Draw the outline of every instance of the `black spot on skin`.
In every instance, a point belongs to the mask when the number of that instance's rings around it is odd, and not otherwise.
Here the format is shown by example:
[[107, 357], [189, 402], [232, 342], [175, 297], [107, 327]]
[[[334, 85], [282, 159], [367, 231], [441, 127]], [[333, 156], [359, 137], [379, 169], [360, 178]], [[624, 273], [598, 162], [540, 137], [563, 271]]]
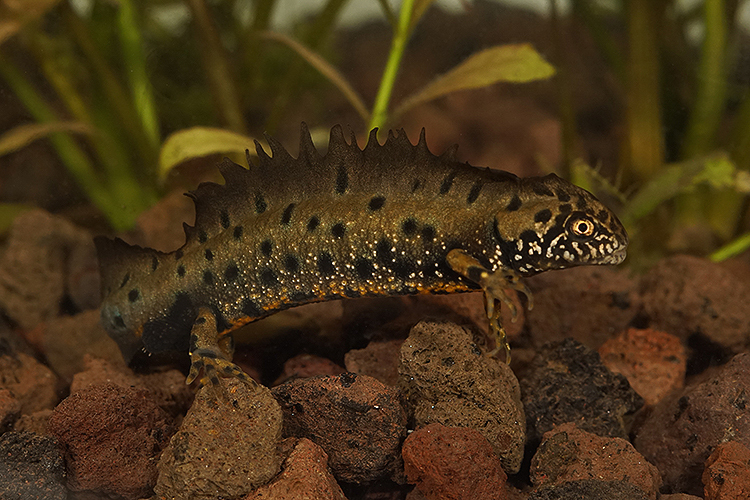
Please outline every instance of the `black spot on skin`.
[[121, 283], [120, 288], [123, 288], [128, 282], [130, 278], [130, 274], [128, 273], [126, 273]]
[[554, 197], [555, 195], [548, 187], [542, 184], [536, 182], [531, 184], [531, 188], [534, 193], [541, 196], [547, 196]]
[[435, 230], [432, 226], [426, 225], [422, 228], [421, 233], [421, 235], [424, 243], [432, 243], [435, 237]]
[[139, 290], [137, 289], [133, 289], [129, 291], [128, 295], [128, 299], [131, 303], [135, 302], [139, 299], [140, 295]]
[[221, 210], [220, 213], [220, 220], [221, 226], [225, 229], [227, 229], [230, 225], [230, 220], [228, 212], [225, 210]]
[[507, 211], [515, 211], [519, 209], [521, 207], [522, 203], [520, 199], [517, 195], [514, 195], [510, 202], [508, 204], [506, 208]]
[[467, 269], [467, 276], [472, 282], [479, 283], [482, 277], [484, 271], [481, 267], [472, 266]]
[[289, 225], [289, 224], [291, 220], [292, 214], [296, 204], [294, 203], [290, 203], [285, 209], [282, 215], [281, 222], [281, 224], [285, 226]]
[[242, 303], [241, 308], [243, 314], [251, 318], [258, 317], [262, 315], [262, 311], [260, 307], [251, 299], [245, 298]]
[[379, 240], [376, 245], [376, 255], [378, 263], [385, 265], [387, 265], [391, 263], [393, 259], [392, 246], [392, 242], [389, 240], [384, 238]]
[[567, 193], [563, 191], [559, 191], [557, 194], [557, 196], [558, 200], [562, 202], [566, 202], [570, 201], [570, 195]]
[[354, 265], [356, 273], [359, 279], [364, 280], [372, 279], [373, 275], [375, 271], [373, 264], [369, 259], [361, 258], [356, 261]]
[[284, 266], [287, 271], [292, 272], [297, 272], [299, 268], [299, 262], [296, 256], [292, 255], [293, 254], [288, 254], [285, 258], [284, 262]]
[[318, 255], [317, 264], [318, 268], [321, 273], [327, 275], [332, 275], [336, 274], [336, 270], [333, 264], [332, 258], [330, 254], [326, 252], [324, 252]]
[[265, 212], [267, 208], [267, 203], [264, 198], [261, 194], [256, 194], [255, 201], [255, 205], [256, 213], [260, 214], [261, 213]]
[[415, 219], [409, 218], [402, 223], [402, 229], [403, 233], [407, 236], [412, 236], [417, 233], [418, 225]]
[[602, 210], [597, 213], [596, 218], [603, 223], [606, 222], [608, 218], [608, 214], [606, 210]]
[[345, 297], [350, 298], [357, 298], [361, 296], [361, 294], [358, 290], [347, 287], [348, 288], [345, 288], [343, 293]]
[[336, 179], [335, 188], [335, 192], [338, 194], [343, 194], [347, 191], [349, 181], [348, 176], [348, 172], [344, 166], [340, 166], [338, 170]]
[[[204, 316], [200, 316], [195, 320], [194, 325], [200, 325], [205, 324], [207, 320], [206, 319]], [[194, 335], [190, 337], [192, 338], [194, 336], [197, 341], [197, 336]]]
[[532, 230], [524, 230], [519, 236], [519, 238], [525, 242], [537, 241], [539, 238], [536, 232]]
[[190, 333], [197, 314], [197, 309], [187, 293], [179, 293], [165, 315], [149, 321], [144, 324], [142, 335], [142, 339], [145, 349], [152, 353], [160, 353], [169, 351], [186, 352], [189, 348]]
[[273, 244], [271, 240], [265, 240], [261, 243], [260, 248], [261, 252], [266, 256], [270, 256], [272, 252]]
[[216, 319], [216, 329], [218, 333], [225, 331], [230, 330], [232, 326], [227, 320], [221, 310], [218, 309], [218, 307], [212, 306], [211, 309]]
[[239, 240], [241, 239], [243, 232], [243, 226], [235, 226], [233, 233], [233, 235], [234, 239]]
[[122, 317], [120, 314], [116, 314], [118, 315], [115, 315], [113, 320], [116, 327], [121, 328], [125, 328], [126, 326]]
[[310, 292], [300, 291], [294, 291], [289, 296], [289, 300], [293, 303], [300, 303], [305, 302], [316, 297], [315, 293]]
[[421, 186], [422, 181], [419, 179], [415, 179], [412, 184], [411, 188], [411, 192], [413, 193], [417, 191]]
[[314, 231], [318, 226], [319, 224], [319, 218], [316, 216], [312, 216], [309, 220], [307, 224], [307, 230], [310, 232]]
[[571, 212], [572, 210], [572, 206], [569, 204], [562, 204], [561, 206], [560, 204], [559, 210], [562, 214], [566, 214]]
[[260, 277], [261, 284], [266, 287], [273, 287], [278, 285], [278, 279], [276, 273], [271, 268], [266, 268], [261, 272]]
[[207, 285], [212, 285], [215, 283], [215, 279], [213, 273], [209, 270], [205, 270], [202, 277], [204, 283]]
[[371, 211], [376, 211], [380, 209], [384, 206], [386, 200], [385, 197], [381, 196], [377, 196], [372, 198], [369, 202], [368, 207]]
[[238, 278], [239, 272], [239, 267], [233, 263], [228, 265], [224, 272], [224, 277], [227, 282], [232, 282]]
[[208, 236], [206, 232], [204, 231], [200, 231], [199, 234], [199, 241], [200, 243], [204, 243], [208, 240]]
[[396, 261], [388, 265], [398, 279], [403, 280], [407, 279], [410, 273], [412, 272], [411, 267], [408, 262], [402, 259], [396, 259]]
[[548, 222], [551, 218], [552, 215], [551, 210], [547, 209], [543, 209], [536, 213], [534, 217], [534, 222], [539, 223], [544, 223]]
[[580, 197], [576, 203], [576, 208], [580, 210], [582, 210], [586, 208], [587, 206], [587, 201], [582, 197]]
[[467, 204], [472, 204], [476, 201], [480, 194], [483, 187], [483, 183], [479, 181], [472, 186], [467, 196]]
[[152, 259], [152, 271], [154, 271], [158, 268], [159, 262], [158, 258], [155, 256], [153, 256]]
[[338, 223], [331, 227], [331, 232], [334, 236], [338, 238], [342, 238], [344, 236], [345, 232], [345, 225], [342, 223]]
[[443, 181], [439, 190], [439, 194], [443, 195], [448, 193], [450, 190], [457, 175], [457, 172], [451, 172]]
[[179, 260], [184, 256], [184, 252], [180, 249], [180, 250], [175, 251], [175, 260]]
[[184, 277], [185, 275], [186, 270], [184, 266], [185, 265], [179, 265], [177, 268], [177, 275], [180, 277]]
[[213, 259], [213, 253], [210, 249], [206, 249], [205, 252], [205, 259], [208, 261], [212, 261]]

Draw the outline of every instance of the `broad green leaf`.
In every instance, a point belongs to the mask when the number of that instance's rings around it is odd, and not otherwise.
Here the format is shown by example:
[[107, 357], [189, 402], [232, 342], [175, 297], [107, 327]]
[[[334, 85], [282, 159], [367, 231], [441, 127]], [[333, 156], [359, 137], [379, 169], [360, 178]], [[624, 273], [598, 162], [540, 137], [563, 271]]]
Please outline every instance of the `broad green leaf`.
[[34, 141], [54, 133], [65, 132], [82, 133], [90, 133], [91, 129], [84, 124], [79, 122], [47, 122], [45, 123], [36, 123], [17, 126], [0, 136], [0, 156], [2, 156], [21, 149]]
[[253, 138], [223, 129], [204, 127], [195, 127], [175, 132], [170, 135], [162, 146], [159, 157], [159, 169], [158, 174], [160, 179], [164, 179], [171, 169], [183, 162], [192, 159], [209, 155], [223, 153], [243, 153], [253, 145]]
[[447, 73], [440, 76], [417, 93], [407, 98], [400, 106], [396, 113], [397, 117], [401, 115], [408, 109], [420, 103], [426, 102], [456, 91], [484, 87], [500, 82], [508, 82], [521, 83], [549, 78], [555, 73], [554, 67], [547, 63], [537, 51], [529, 44], [516, 44], [491, 47], [473, 55]]

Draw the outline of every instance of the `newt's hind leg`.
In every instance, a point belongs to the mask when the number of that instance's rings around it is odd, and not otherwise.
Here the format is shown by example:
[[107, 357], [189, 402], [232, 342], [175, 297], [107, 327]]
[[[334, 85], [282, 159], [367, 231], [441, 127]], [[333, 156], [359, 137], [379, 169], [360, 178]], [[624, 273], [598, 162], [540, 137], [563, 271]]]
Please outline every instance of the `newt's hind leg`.
[[454, 249], [449, 252], [446, 259], [450, 267], [458, 273], [481, 286], [484, 292], [486, 312], [495, 341], [496, 348], [489, 355], [496, 355], [502, 348], [505, 352], [505, 361], [510, 364], [510, 347], [507, 341], [507, 335], [501, 321], [501, 309], [497, 306], [496, 301], [501, 301], [505, 303], [511, 312], [513, 323], [517, 318], [517, 311], [515, 305], [504, 290], [511, 289], [524, 294], [528, 300], [528, 308], [532, 310], [533, 304], [532, 294], [526, 285], [520, 281], [520, 277], [514, 270], [501, 267], [495, 271], [485, 268], [477, 259], [460, 249]]
[[207, 308], [203, 307], [199, 311], [191, 332], [190, 347], [191, 367], [186, 381], [188, 385], [198, 378], [201, 372], [200, 382], [201, 386], [210, 386], [220, 399], [228, 400], [224, 387], [220, 384], [220, 377], [234, 377], [254, 387], [258, 384], [238, 366], [231, 361], [234, 349], [231, 336], [228, 335], [220, 339], [218, 335], [215, 315]]

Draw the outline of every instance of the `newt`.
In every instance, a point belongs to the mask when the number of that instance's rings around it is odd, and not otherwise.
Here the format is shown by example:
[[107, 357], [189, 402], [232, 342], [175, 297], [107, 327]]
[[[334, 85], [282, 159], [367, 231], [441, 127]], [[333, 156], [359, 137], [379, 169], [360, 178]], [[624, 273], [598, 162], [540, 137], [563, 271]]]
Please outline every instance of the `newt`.
[[270, 157], [256, 140], [257, 166], [246, 152], [249, 170], [226, 159], [218, 167], [226, 183], [203, 182], [188, 195], [195, 201], [195, 225], [184, 225], [186, 243], [170, 254], [130, 245], [119, 239], [95, 238], [103, 285], [102, 324], [126, 354], [142, 347], [152, 353], [171, 351], [189, 352], [191, 361], [188, 383], [199, 377], [202, 384], [218, 385], [220, 376], [250, 379], [232, 361], [232, 330], [281, 310], [306, 303], [343, 298], [384, 295], [484, 291], [487, 314], [498, 348], [509, 351], [499, 316], [499, 302], [511, 303], [504, 289], [515, 289], [531, 297], [521, 278], [549, 270], [588, 264], [617, 264], [624, 260], [629, 237], [617, 217], [590, 193], [554, 175], [522, 178], [507, 172], [475, 167], [455, 160], [455, 146], [438, 157], [427, 149], [424, 128], [415, 146], [403, 131], [391, 132], [382, 146], [373, 130], [364, 149], [358, 146], [354, 133], [348, 142], [340, 126], [332, 128], [327, 154], [319, 155], [303, 122], [298, 157], [294, 159], [280, 143], [269, 136]]

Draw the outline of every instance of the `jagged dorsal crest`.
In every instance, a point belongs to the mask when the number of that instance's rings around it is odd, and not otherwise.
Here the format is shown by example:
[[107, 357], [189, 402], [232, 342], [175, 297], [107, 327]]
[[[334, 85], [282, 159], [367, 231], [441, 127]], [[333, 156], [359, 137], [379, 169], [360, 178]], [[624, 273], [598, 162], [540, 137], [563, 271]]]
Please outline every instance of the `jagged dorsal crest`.
[[338, 195], [358, 190], [380, 190], [394, 189], [409, 169], [415, 175], [426, 178], [435, 173], [433, 169], [441, 167], [449, 168], [454, 161], [455, 147], [440, 156], [433, 155], [428, 149], [423, 128], [416, 145], [410, 142], [404, 130], [389, 131], [384, 144], [377, 141], [377, 128], [370, 131], [365, 147], [361, 149], [353, 132], [348, 141], [341, 126], [337, 125], [331, 128], [327, 153], [321, 156], [314, 144], [308, 126], [302, 122], [300, 131], [299, 154], [295, 159], [278, 140], [266, 135], [270, 153], [256, 140], [257, 159], [254, 163], [246, 150], [248, 169], [225, 158], [218, 167], [225, 181], [223, 185], [207, 182], [200, 184], [197, 189], [186, 194], [195, 202], [196, 217], [194, 226], [185, 225], [186, 245], [205, 241], [221, 231], [275, 207], [286, 206], [292, 202], [330, 194], [326, 190], [335, 190]]

